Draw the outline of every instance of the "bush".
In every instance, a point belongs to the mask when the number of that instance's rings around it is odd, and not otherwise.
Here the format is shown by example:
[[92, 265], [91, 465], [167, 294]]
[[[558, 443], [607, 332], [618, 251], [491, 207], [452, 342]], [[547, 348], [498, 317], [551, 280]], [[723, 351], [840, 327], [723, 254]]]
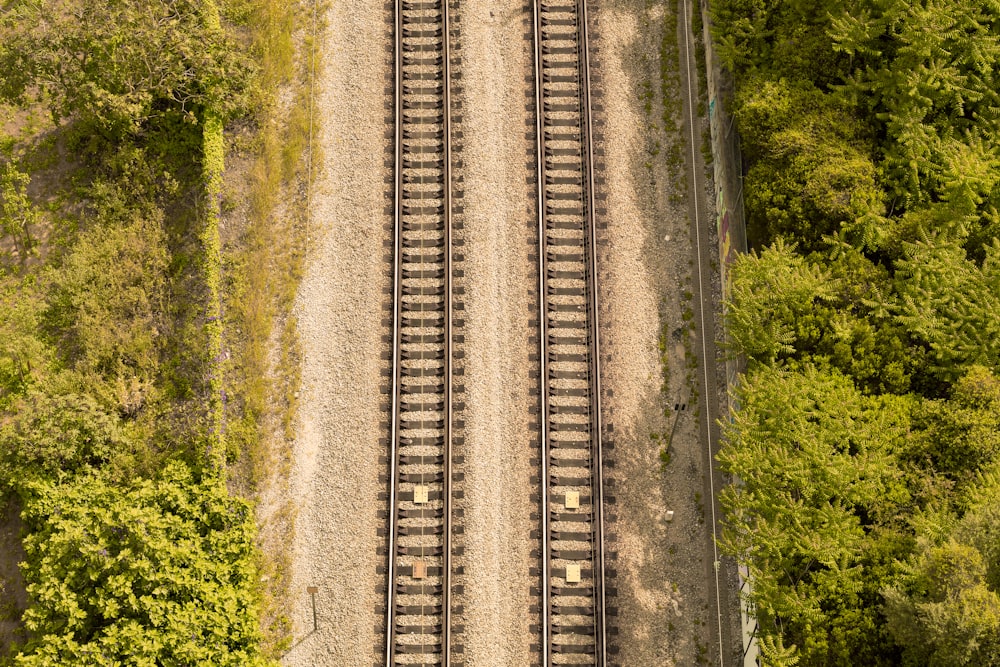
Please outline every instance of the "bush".
[[87, 466], [96, 466], [106, 461], [114, 455], [131, 449], [130, 444], [117, 417], [109, 414], [91, 396], [75, 394], [51, 395], [35, 391], [15, 405], [15, 417], [0, 429], [0, 479], [5, 484], [18, 487], [34, 477], [54, 478], [58, 473], [69, 473]]
[[[163, 332], [167, 326], [165, 314], [166, 273], [169, 260], [159, 211], [130, 211], [124, 219], [96, 227], [83, 234], [60, 270], [53, 274], [54, 285], [46, 318], [51, 332], [62, 339], [62, 348], [75, 368], [83, 374], [106, 377], [115, 385], [118, 380], [141, 388], [151, 384], [159, 364]], [[121, 405], [123, 413], [134, 415], [146, 401], [141, 391]]]
[[23, 619], [32, 636], [14, 662], [21, 667], [62, 665], [205, 665], [241, 667], [269, 664], [259, 654], [258, 602], [253, 587], [257, 571], [253, 556], [254, 517], [246, 502], [229, 497], [224, 486], [214, 479], [197, 480], [185, 464], [168, 463], [158, 481], [141, 480], [124, 487], [110, 484], [97, 476], [81, 476], [64, 483], [40, 481], [28, 485], [23, 513], [24, 524], [30, 532], [24, 543], [27, 559], [23, 569], [31, 604]]

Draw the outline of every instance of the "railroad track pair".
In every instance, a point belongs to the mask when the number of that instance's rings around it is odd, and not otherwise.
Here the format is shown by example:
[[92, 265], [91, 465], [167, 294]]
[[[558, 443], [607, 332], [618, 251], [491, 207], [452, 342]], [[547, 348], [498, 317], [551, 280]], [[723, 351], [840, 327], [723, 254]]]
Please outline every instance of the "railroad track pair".
[[[385, 665], [459, 665], [463, 662], [455, 597], [461, 594], [458, 535], [459, 474], [452, 468], [461, 461], [460, 378], [461, 309], [460, 256], [455, 250], [461, 226], [456, 214], [453, 146], [452, 18], [448, 0], [395, 0], [395, 68], [393, 312], [389, 454], [387, 593], [384, 660]], [[536, 119], [540, 416], [538, 445], [540, 462], [539, 603], [539, 664], [609, 665], [604, 536], [603, 464], [594, 180], [587, 12], [584, 0], [543, 3], [533, 2]]]

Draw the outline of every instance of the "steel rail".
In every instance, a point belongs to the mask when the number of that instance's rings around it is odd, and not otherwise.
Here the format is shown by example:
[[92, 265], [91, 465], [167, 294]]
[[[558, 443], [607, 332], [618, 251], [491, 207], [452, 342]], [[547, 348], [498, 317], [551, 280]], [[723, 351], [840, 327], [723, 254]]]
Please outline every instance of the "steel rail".
[[549, 667], [549, 644], [551, 635], [550, 616], [551, 593], [550, 586], [551, 553], [550, 542], [550, 515], [548, 491], [549, 480], [547, 431], [549, 415], [547, 343], [548, 339], [548, 321], [545, 298], [547, 259], [544, 243], [546, 228], [543, 128], [543, 117], [544, 109], [542, 95], [542, 30], [539, 0], [533, 0], [535, 38], [534, 43], [536, 122], [537, 198], [537, 210], [539, 249], [538, 299], [539, 335], [540, 419], [539, 439], [541, 470], [540, 483], [542, 535], [540, 628], [541, 632], [541, 667]]
[[594, 580], [595, 584], [595, 635], [597, 639], [598, 666], [607, 665], [607, 630], [606, 625], [604, 516], [603, 469], [603, 453], [601, 399], [600, 319], [598, 305], [597, 236], [595, 213], [594, 171], [588, 18], [586, 0], [579, 0], [580, 28], [581, 107], [584, 112], [581, 118], [581, 127], [585, 149], [585, 223], [589, 230], [589, 263], [588, 277], [589, 307], [591, 314], [591, 361], [593, 369], [591, 384], [592, 449], [595, 456], [595, 465], [593, 471], [593, 485], [595, 519], [594, 534], [596, 551]]
[[[577, 61], [577, 86], [581, 180], [580, 202], [582, 213], [584, 294], [583, 305], [587, 319], [580, 323], [586, 334], [588, 397], [591, 502], [592, 506], [590, 559], [593, 567], [593, 663], [599, 667], [607, 665], [608, 659], [604, 524], [603, 453], [600, 378], [601, 374], [598, 299], [596, 212], [589, 39], [586, 0], [576, 0], [572, 6], [551, 7], [557, 13], [576, 12], [575, 52]], [[541, 666], [548, 667], [565, 648], [583, 646], [561, 643], [558, 651], [555, 644], [553, 570], [552, 496], [550, 492], [550, 456], [555, 453], [548, 430], [555, 427], [551, 419], [559, 405], [553, 406], [549, 361], [549, 319], [558, 309], [549, 312], [548, 288], [549, 258], [548, 184], [546, 93], [546, 67], [563, 68], [566, 61], [546, 65], [544, 39], [569, 40], [565, 33], [546, 36], [542, 0], [533, 0], [537, 186], [537, 223], [539, 244], [538, 285], [540, 404], [540, 441], [542, 545], [544, 552], [541, 559]], [[566, 142], [567, 137], [555, 128], [566, 125], [566, 119], [552, 118], [553, 142]], [[557, 82], [565, 83], [565, 76], [555, 69], [552, 82], [558, 87], [551, 93], [554, 99], [565, 96], [566, 90], [559, 88]], [[557, 173], [566, 167], [554, 165], [553, 185], [567, 182]], [[565, 47], [554, 47], [550, 57], [566, 53]], [[552, 192], [552, 200], [566, 199], [566, 192]], [[566, 25], [566, 18], [552, 20], [551, 26]], [[556, 107], [566, 106], [553, 101], [553, 113], [567, 110]], [[557, 204], [552, 213], [567, 215]], [[553, 230], [566, 222], [555, 220]], [[562, 587], [560, 595], [574, 596]], [[557, 251], [555, 260], [567, 262]], [[557, 287], [552, 294], [566, 293]], [[556, 345], [555, 357], [562, 357]], [[556, 148], [553, 156], [566, 148]]]
[[[385, 665], [396, 665], [398, 635], [396, 625], [396, 589], [399, 573], [397, 565], [400, 511], [399, 507], [401, 474], [400, 470], [401, 432], [405, 426], [402, 417], [403, 335], [402, 331], [404, 242], [404, 137], [404, 26], [403, 14], [407, 3], [402, 0], [394, 0], [394, 141], [393, 266], [392, 378], [389, 452], [390, 474], [388, 548]], [[452, 480], [454, 406], [453, 401], [453, 286], [452, 171], [451, 69], [449, 0], [440, 0], [442, 28], [442, 169], [443, 281], [443, 361], [444, 365], [442, 442], [443, 448], [442, 500], [443, 538], [441, 578], [442, 615], [441, 634], [442, 665], [451, 665], [452, 536]]]
[[387, 588], [385, 666], [390, 667], [394, 661], [395, 638], [394, 609], [395, 602], [397, 514], [396, 510], [399, 480], [397, 461], [399, 438], [399, 399], [401, 382], [400, 371], [401, 344], [400, 325], [402, 302], [402, 86], [402, 0], [395, 0], [394, 31], [394, 79], [395, 83], [394, 100], [394, 234], [393, 313], [392, 336], [393, 345], [391, 373], [393, 385], [391, 389], [390, 450], [388, 458], [390, 467], [389, 478], [390, 491], [389, 504]]
[[443, 62], [444, 132], [443, 136], [444, 150], [444, 193], [445, 261], [445, 369], [444, 474], [444, 494], [445, 546], [443, 556], [443, 610], [444, 618], [442, 631], [443, 665], [447, 667], [451, 664], [451, 561], [452, 539], [451, 491], [452, 485], [452, 425], [453, 416], [452, 393], [452, 346], [453, 342], [452, 319], [452, 230], [451, 110], [450, 68], [451, 64], [450, 47], [449, 0], [441, 0], [443, 17]]

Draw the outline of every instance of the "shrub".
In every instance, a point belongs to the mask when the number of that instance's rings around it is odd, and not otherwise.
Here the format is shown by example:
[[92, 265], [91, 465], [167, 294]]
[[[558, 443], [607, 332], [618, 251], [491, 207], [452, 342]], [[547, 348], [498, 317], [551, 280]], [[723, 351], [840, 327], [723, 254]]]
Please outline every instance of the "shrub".
[[12, 486], [19, 486], [32, 477], [53, 477], [61, 471], [70, 472], [89, 465], [98, 465], [109, 459], [113, 454], [129, 448], [128, 440], [116, 416], [108, 414], [91, 396], [75, 394], [51, 395], [35, 390], [16, 405], [13, 419], [0, 429], [0, 480]]
[[30, 533], [24, 544], [27, 557], [23, 570], [32, 604], [23, 619], [32, 636], [14, 662], [21, 667], [61, 664], [116, 665], [206, 665], [242, 667], [269, 664], [259, 653], [258, 603], [253, 587], [257, 571], [253, 555], [254, 517], [246, 502], [230, 497], [216, 478], [197, 480], [186, 465], [172, 461], [157, 480], [140, 480], [124, 487], [110, 484], [97, 476], [85, 475], [63, 483], [41, 481], [29, 484], [22, 516]]

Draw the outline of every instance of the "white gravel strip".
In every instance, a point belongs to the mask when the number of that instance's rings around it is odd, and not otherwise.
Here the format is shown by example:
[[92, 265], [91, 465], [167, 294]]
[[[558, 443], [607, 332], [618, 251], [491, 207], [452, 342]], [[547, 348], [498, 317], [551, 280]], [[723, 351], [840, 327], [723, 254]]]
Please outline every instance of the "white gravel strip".
[[532, 542], [527, 535], [537, 522], [530, 521], [530, 467], [529, 397], [529, 344], [531, 307], [527, 289], [536, 282], [533, 264], [528, 261], [529, 202], [525, 176], [525, 74], [529, 65], [522, 0], [462, 2], [462, 56], [465, 147], [461, 155], [465, 165], [466, 374], [465, 555], [465, 665], [493, 667], [530, 664], [529, 604], [531, 583], [528, 571]]
[[[387, 238], [384, 191], [385, 128], [386, 23], [383, 3], [370, 0], [327, 4], [328, 27], [322, 43], [326, 64], [317, 84], [317, 111], [322, 118], [323, 171], [314, 189], [310, 253], [295, 307], [302, 349], [302, 381], [291, 486], [298, 508], [292, 564], [292, 598], [289, 614], [294, 624], [294, 645], [282, 662], [289, 666], [371, 666], [375, 661], [376, 629], [383, 577], [376, 569], [383, 559], [375, 552], [384, 539], [377, 536], [380, 482], [381, 428], [380, 383], [383, 287], [388, 285], [382, 240]], [[317, 586], [318, 631], [313, 632], [312, 608], [306, 586]]]

